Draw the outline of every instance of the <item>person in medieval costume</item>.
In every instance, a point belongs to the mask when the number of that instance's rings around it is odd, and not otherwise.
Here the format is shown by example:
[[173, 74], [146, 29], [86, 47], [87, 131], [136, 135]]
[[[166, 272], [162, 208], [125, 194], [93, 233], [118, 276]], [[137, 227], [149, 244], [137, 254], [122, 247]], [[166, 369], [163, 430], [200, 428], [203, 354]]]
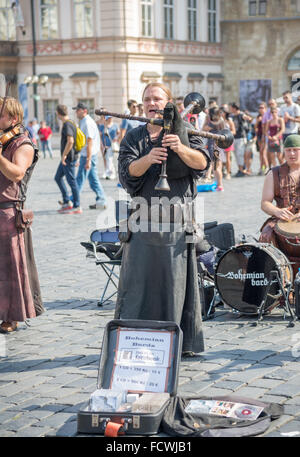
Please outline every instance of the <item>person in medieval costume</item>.
[[38, 276], [34, 259], [30, 226], [22, 229], [16, 227], [16, 220], [17, 208], [21, 209], [26, 198], [27, 186], [38, 157], [38, 153], [22, 125], [23, 117], [23, 109], [20, 103], [12, 97], [0, 98], [0, 128], [1, 132], [0, 139], [0, 258], [0, 317], [2, 321], [0, 328], [1, 333], [9, 333], [16, 330], [19, 322], [38, 316], [44, 311], [41, 296]]
[[[143, 93], [144, 110], [146, 117], [156, 119], [161, 117], [162, 110], [166, 111], [166, 107], [172, 111], [173, 129], [169, 132], [161, 126], [148, 123], [131, 130], [121, 142], [119, 157], [119, 181], [132, 198], [132, 213], [128, 222], [129, 231], [120, 239], [124, 241], [115, 318], [126, 319], [139, 319], [177, 322], [183, 332], [183, 355], [192, 355], [204, 351], [204, 345], [195, 246], [188, 234], [194, 231], [186, 228], [191, 225], [185, 219], [184, 214], [191, 214], [187, 208], [192, 205], [197, 193], [196, 181], [210, 165], [210, 159], [199, 136], [188, 136], [186, 127], [172, 101], [172, 96], [169, 89], [161, 83], [149, 83]], [[167, 158], [167, 172], [170, 191], [155, 189], [161, 170], [161, 164]]]
[[262, 226], [259, 242], [270, 243], [281, 250], [289, 259], [292, 263], [293, 269], [295, 275], [300, 265], [300, 257], [290, 256], [288, 251], [290, 251], [288, 242], [285, 250], [284, 243], [278, 239], [278, 235], [276, 234], [275, 227], [278, 221], [284, 221], [289, 222], [300, 220], [300, 135], [294, 134], [286, 137], [284, 144], [284, 155], [285, 161], [282, 165], [272, 168], [266, 175], [262, 194], [261, 209], [270, 216]]

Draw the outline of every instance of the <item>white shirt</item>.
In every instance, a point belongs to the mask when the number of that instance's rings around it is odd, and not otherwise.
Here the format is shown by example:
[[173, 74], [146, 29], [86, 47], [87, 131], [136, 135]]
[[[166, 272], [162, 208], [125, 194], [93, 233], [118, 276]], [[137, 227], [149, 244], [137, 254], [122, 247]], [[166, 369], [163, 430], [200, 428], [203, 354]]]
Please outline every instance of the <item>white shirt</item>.
[[[85, 135], [87, 141], [89, 137], [90, 138], [92, 139], [92, 156], [97, 155], [100, 150], [100, 137], [98, 127], [95, 121], [87, 114], [84, 118], [80, 120], [79, 125], [80, 128]], [[81, 152], [81, 156], [87, 157], [87, 142], [86, 145], [82, 148]]]
[[206, 119], [206, 113], [203, 111], [198, 114], [198, 124], [199, 130], [202, 130], [203, 127]]
[[[300, 115], [300, 106], [295, 103], [293, 103], [289, 106], [285, 105], [280, 108], [280, 116], [284, 117], [284, 113], [287, 112], [290, 116], [295, 117], [299, 117]], [[294, 122], [290, 120], [288, 120], [285, 124], [285, 129], [284, 134], [298, 133], [298, 129], [299, 123]]]

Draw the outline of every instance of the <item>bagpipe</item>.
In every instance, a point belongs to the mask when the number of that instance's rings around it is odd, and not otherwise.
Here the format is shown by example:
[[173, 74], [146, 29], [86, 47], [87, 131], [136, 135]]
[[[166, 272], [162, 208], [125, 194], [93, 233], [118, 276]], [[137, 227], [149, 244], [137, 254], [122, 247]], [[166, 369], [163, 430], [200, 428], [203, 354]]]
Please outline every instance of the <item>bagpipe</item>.
[[[184, 100], [184, 109], [180, 114], [175, 104], [168, 102], [163, 111], [158, 111], [162, 118], [149, 119], [145, 117], [114, 113], [104, 110], [95, 110], [95, 114], [99, 116], [109, 116], [131, 120], [136, 120], [144, 123], [148, 123], [161, 126], [163, 129], [159, 138], [162, 139], [164, 133], [171, 133], [177, 135], [180, 139], [181, 143], [190, 148], [189, 136], [196, 135], [205, 138], [214, 140], [219, 148], [226, 149], [232, 145], [234, 138], [229, 129], [223, 129], [217, 134], [192, 128], [191, 124], [184, 122], [184, 118], [189, 114], [198, 114], [204, 110], [205, 106], [205, 100], [203, 96], [195, 91], [187, 95]], [[168, 182], [168, 178], [173, 179], [177, 179], [189, 175], [190, 171], [189, 167], [181, 159], [177, 153], [168, 148], [168, 159], [163, 161], [158, 181], [154, 190], [162, 190], [169, 191], [170, 189]]]

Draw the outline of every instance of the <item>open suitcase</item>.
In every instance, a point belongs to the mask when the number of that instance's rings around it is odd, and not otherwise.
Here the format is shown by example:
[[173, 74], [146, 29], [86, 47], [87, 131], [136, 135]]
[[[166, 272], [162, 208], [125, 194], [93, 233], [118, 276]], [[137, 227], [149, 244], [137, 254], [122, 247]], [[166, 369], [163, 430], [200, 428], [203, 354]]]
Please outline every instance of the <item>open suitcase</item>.
[[178, 376], [182, 345], [182, 331], [176, 323], [172, 322], [133, 320], [112, 320], [107, 324], [104, 334], [98, 374], [97, 389], [109, 389], [108, 394], [120, 391], [127, 391], [127, 398], [132, 397], [137, 398], [133, 403], [123, 402], [116, 411], [102, 411], [97, 409], [91, 399], [77, 415], [77, 432], [88, 434], [102, 434], [109, 437], [124, 435], [153, 435], [158, 433], [164, 412], [172, 397], [177, 394]]

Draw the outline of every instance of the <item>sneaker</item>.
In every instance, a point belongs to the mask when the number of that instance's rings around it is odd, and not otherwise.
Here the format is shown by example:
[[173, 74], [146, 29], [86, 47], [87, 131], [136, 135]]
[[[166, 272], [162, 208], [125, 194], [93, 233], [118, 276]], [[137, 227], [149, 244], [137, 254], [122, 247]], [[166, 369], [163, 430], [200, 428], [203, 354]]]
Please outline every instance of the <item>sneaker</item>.
[[216, 190], [221, 192], [225, 191], [224, 190], [223, 186], [217, 186], [217, 189]]
[[89, 205], [90, 210], [91, 209], [95, 209], [104, 210], [108, 207], [104, 204], [101, 204], [96, 202], [95, 204], [91, 205]]
[[73, 205], [71, 201], [67, 202], [69, 203], [64, 204], [63, 203], [61, 207], [58, 211], [59, 213], [63, 213], [72, 209], [73, 207]]
[[103, 179], [107, 179], [107, 177], [106, 173], [104, 173], [101, 178]]
[[245, 177], [245, 173], [241, 172], [243, 171], [238, 171], [235, 175], [235, 177]]
[[227, 173], [225, 177], [226, 180], [230, 180], [231, 178], [231, 174]]
[[72, 208], [65, 213], [67, 214], [82, 214], [82, 212], [83, 212], [81, 207], [74, 207]]

